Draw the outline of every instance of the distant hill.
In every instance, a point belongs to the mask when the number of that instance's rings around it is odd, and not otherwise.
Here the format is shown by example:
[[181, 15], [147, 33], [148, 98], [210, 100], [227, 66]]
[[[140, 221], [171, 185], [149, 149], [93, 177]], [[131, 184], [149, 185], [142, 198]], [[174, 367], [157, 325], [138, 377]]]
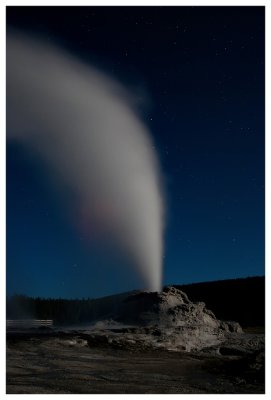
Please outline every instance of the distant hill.
[[185, 292], [191, 301], [202, 301], [206, 303], [207, 308], [213, 311], [218, 319], [227, 320], [232, 320], [237, 321], [244, 327], [264, 326], [265, 322], [265, 276], [253, 277], [207, 282], [184, 285], [173, 285], [177, 288]]
[[[198, 283], [186, 285], [173, 285], [187, 294], [190, 300], [194, 302], [201, 301], [205, 302], [208, 309], [214, 312], [217, 318], [223, 320], [231, 320], [239, 322], [242, 327], [247, 327], [264, 326], [265, 314], [265, 277], [254, 277], [252, 278], [238, 279], [208, 282]], [[46, 319], [53, 319], [56, 325], [82, 324], [101, 319], [109, 319], [115, 315], [121, 304], [128, 296], [139, 291], [134, 291], [104, 297], [96, 299], [76, 299], [72, 300], [62, 299], [51, 299], [33, 298], [21, 295], [18, 295], [7, 298], [6, 308], [7, 310], [7, 319], [23, 319], [27, 318]]]

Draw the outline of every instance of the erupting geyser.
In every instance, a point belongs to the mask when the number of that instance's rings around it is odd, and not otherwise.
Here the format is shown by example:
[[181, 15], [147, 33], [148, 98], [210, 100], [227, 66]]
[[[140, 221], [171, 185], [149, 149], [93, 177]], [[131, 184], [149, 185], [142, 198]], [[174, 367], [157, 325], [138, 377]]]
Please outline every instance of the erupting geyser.
[[82, 224], [94, 226], [96, 230], [108, 237], [128, 255], [142, 277], [146, 288], [158, 292], [161, 287], [163, 242], [163, 199], [158, 162], [148, 131], [136, 114], [132, 106], [132, 99], [121, 86], [110, 78], [77, 60], [62, 50], [12, 32], [7, 39], [7, 127], [8, 137], [20, 141], [38, 154], [48, 165], [58, 182], [70, 188], [75, 195], [75, 207], [77, 219], [82, 219]]

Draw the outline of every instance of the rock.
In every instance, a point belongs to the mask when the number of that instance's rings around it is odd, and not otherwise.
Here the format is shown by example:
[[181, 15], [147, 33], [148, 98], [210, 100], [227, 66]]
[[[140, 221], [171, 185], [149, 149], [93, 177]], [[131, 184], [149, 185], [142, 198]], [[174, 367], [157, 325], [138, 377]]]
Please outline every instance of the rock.
[[113, 342], [111, 341], [107, 334], [103, 334], [89, 335], [87, 339], [88, 345], [91, 347], [103, 347]]
[[[121, 297], [119, 303], [114, 303], [114, 311], [105, 319], [97, 320], [95, 325], [82, 337], [87, 340], [90, 347], [105, 347], [109, 346], [120, 349], [128, 349], [133, 352], [141, 351], [145, 349], [196, 352], [203, 351], [207, 354], [212, 354], [218, 357], [241, 357], [245, 354], [252, 354], [256, 351], [261, 351], [264, 347], [264, 338], [260, 335], [252, 335], [244, 334], [240, 325], [233, 321], [219, 321], [212, 311], [208, 310], [204, 302], [192, 302], [184, 292], [169, 285], [161, 292], [151, 292], [147, 291], [128, 293], [126, 297]], [[257, 360], [251, 363], [257, 365], [262, 363]]]
[[163, 292], [142, 292], [129, 296], [124, 300], [116, 318], [120, 322], [141, 325], [141, 326], [158, 325], [159, 328], [164, 327], [195, 325], [206, 325], [211, 326], [214, 328], [219, 328], [220, 323], [211, 311], [206, 309], [206, 305], [202, 302], [194, 303], [190, 301], [185, 293], [173, 287], [166, 287]]
[[228, 332], [230, 332], [234, 333], [234, 332], [238, 333], [242, 333], [243, 331], [239, 323], [234, 321], [220, 321], [220, 328]]
[[[89, 342], [90, 345], [113, 345], [120, 348], [131, 347], [140, 349], [149, 348], [163, 348], [168, 350], [181, 351], [197, 351], [209, 347], [217, 347], [227, 340], [228, 335], [243, 332], [240, 326], [237, 322], [229, 321], [221, 321], [217, 320], [213, 312], [207, 309], [204, 302], [191, 302], [186, 294], [180, 290], [170, 286], [164, 289], [161, 293], [144, 291], [131, 294], [126, 297], [121, 303], [116, 310], [116, 315], [113, 315], [109, 322], [105, 321], [98, 322], [95, 326], [99, 330], [99, 334], [91, 338]], [[103, 337], [99, 340], [99, 335]]]

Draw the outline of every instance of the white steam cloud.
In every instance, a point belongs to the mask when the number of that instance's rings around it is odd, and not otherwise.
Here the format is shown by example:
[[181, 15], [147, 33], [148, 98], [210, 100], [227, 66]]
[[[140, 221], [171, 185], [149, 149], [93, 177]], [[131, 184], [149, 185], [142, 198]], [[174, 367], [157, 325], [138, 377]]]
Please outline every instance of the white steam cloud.
[[12, 33], [7, 37], [7, 128], [8, 138], [19, 140], [33, 150], [45, 161], [56, 179], [71, 188], [76, 197], [76, 215], [85, 231], [95, 230], [108, 237], [128, 255], [142, 278], [145, 288], [154, 291], [161, 290], [163, 249], [163, 202], [158, 161], [147, 129], [133, 110], [131, 98], [119, 84], [91, 67], [80, 62], [62, 50], [20, 35]]

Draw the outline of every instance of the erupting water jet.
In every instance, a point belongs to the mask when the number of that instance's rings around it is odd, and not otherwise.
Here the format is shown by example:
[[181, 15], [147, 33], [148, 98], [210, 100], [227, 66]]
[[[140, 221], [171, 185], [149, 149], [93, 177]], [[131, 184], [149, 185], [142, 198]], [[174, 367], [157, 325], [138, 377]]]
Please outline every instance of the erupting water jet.
[[81, 220], [83, 224], [108, 237], [127, 254], [141, 276], [146, 289], [160, 292], [162, 279], [164, 204], [158, 160], [148, 131], [137, 115], [132, 105], [132, 98], [120, 84], [93, 68], [79, 61], [61, 49], [13, 32], [7, 36], [7, 128], [8, 138], [20, 141], [41, 157], [45, 161], [60, 185], [68, 186], [76, 196], [76, 218]]

